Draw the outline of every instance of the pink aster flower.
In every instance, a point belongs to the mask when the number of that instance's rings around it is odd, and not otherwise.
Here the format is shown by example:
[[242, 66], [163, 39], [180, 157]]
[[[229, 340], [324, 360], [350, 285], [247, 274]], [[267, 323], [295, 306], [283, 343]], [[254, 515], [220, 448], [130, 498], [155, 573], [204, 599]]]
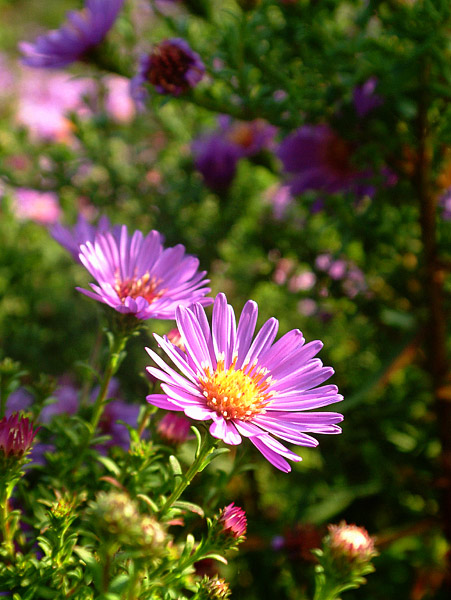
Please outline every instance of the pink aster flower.
[[66, 66], [85, 57], [87, 53], [100, 43], [113, 25], [122, 7], [124, 0], [86, 0], [84, 9], [80, 11], [68, 11], [67, 16], [67, 22], [58, 29], [37, 37], [34, 43], [20, 42], [19, 47], [24, 56], [22, 62], [28, 66], [38, 68], [58, 68]]
[[38, 429], [33, 430], [33, 424], [28, 418], [22, 417], [16, 413], [11, 416], [0, 419], [0, 453], [6, 458], [15, 457], [20, 458], [26, 454], [30, 450]]
[[247, 518], [244, 510], [237, 506], [231, 503], [222, 510], [219, 521], [222, 525], [222, 530], [225, 534], [230, 535], [235, 538], [240, 538], [246, 534], [247, 526]]
[[129, 235], [125, 224], [117, 235], [110, 232], [97, 234], [93, 242], [88, 241], [80, 246], [80, 261], [97, 281], [99, 285], [91, 284], [93, 291], [77, 288], [81, 293], [110, 306], [121, 313], [134, 315], [139, 319], [174, 319], [176, 307], [189, 305], [198, 301], [201, 305], [209, 305], [213, 300], [204, 297], [211, 289], [205, 286], [209, 280], [204, 279], [206, 271], [198, 271], [199, 263], [198, 259], [185, 253], [185, 248], [182, 244], [169, 248], [163, 248], [163, 236], [155, 230], [144, 236], [139, 230]]
[[80, 249], [80, 245], [88, 242], [94, 242], [97, 233], [106, 233], [110, 230], [114, 236], [120, 236], [120, 226], [113, 227], [106, 216], [102, 216], [96, 226], [88, 222], [83, 215], [79, 215], [77, 222], [73, 227], [65, 227], [59, 223], [55, 224], [50, 231], [53, 238], [70, 253], [77, 262], [81, 262], [79, 257]]
[[299, 445], [314, 447], [319, 443], [309, 433], [340, 433], [341, 429], [336, 424], [344, 418], [341, 414], [329, 412], [309, 412], [309, 410], [340, 401], [342, 397], [334, 385], [320, 385], [334, 373], [332, 368], [323, 366], [321, 360], [313, 358], [323, 346], [319, 340], [306, 344], [301, 332], [293, 329], [274, 344], [279, 322], [273, 317], [264, 324], [253, 340], [258, 311], [257, 303], [249, 300], [244, 307], [237, 326], [234, 312], [224, 294], [219, 294], [214, 301], [211, 329], [201, 304], [195, 304], [190, 307], [179, 307], [176, 311], [177, 325], [187, 351], [183, 352], [166, 339], [154, 334], [161, 348], [171, 359], [181, 372], [177, 372], [152, 350], [146, 350], [159, 368], [148, 367], [148, 372], [161, 381], [163, 393], [147, 395], [148, 402], [164, 409], [183, 412], [190, 418], [205, 421], [212, 420], [210, 434], [228, 444], [239, 445], [243, 436], [248, 438], [270, 463], [286, 473], [292, 470], [285, 458], [300, 462], [300, 457], [280, 443], [277, 438]]
[[13, 209], [17, 217], [21, 220], [30, 220], [45, 225], [49, 225], [53, 224], [59, 219], [61, 212], [57, 196], [52, 192], [43, 192], [26, 188], [16, 188]]
[[180, 444], [187, 440], [190, 430], [190, 421], [184, 417], [171, 413], [167, 413], [161, 420], [158, 425], [157, 430], [160, 436], [165, 440], [173, 444]]

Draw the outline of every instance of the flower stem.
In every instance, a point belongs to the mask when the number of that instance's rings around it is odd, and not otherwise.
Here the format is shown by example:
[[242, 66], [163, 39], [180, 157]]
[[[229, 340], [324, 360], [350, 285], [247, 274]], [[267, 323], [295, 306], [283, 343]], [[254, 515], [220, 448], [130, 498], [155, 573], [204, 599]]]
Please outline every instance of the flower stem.
[[107, 365], [101, 384], [100, 390], [94, 404], [91, 421], [92, 431], [92, 435], [94, 434], [103, 412], [106, 402], [109, 385], [119, 366], [122, 357], [121, 355], [125, 347], [128, 337], [127, 335], [121, 334], [116, 334], [113, 338], [110, 344], [110, 352]]
[[179, 482], [159, 512], [159, 517], [163, 516], [178, 499], [184, 491], [190, 484], [195, 475], [203, 469], [202, 465], [207, 457], [215, 448], [217, 441], [209, 435], [206, 434], [196, 454], [195, 459], [191, 466], [188, 470], [185, 475], [182, 476]]

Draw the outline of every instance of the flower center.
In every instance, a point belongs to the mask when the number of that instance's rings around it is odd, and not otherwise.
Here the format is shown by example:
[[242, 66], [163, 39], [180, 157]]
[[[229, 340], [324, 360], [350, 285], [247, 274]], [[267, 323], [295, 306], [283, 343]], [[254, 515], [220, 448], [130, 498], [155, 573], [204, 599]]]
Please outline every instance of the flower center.
[[267, 392], [271, 382], [271, 377], [267, 377], [267, 370], [253, 365], [245, 371], [240, 369], [235, 370], [235, 360], [227, 370], [224, 369], [224, 362], [219, 360], [215, 373], [211, 373], [209, 368], [206, 369], [206, 376], [200, 380], [207, 406], [214, 410], [226, 420], [239, 419], [245, 421], [251, 420], [254, 416], [265, 412], [265, 407], [271, 402], [272, 394]]
[[155, 291], [159, 282], [155, 277], [151, 277], [148, 272], [139, 278], [135, 277], [122, 281], [117, 273], [116, 275], [114, 288], [123, 304], [125, 300], [128, 296], [134, 299], [138, 297], [142, 297], [150, 304], [155, 300], [163, 295], [163, 289], [157, 292]]
[[152, 85], [162, 87], [168, 94], [178, 94], [187, 90], [190, 86], [185, 76], [188, 70], [192, 65], [192, 58], [180, 48], [168, 42], [164, 42], [155, 47], [152, 53], [147, 74], [147, 79]]
[[245, 149], [250, 148], [254, 141], [254, 133], [251, 127], [248, 123], [239, 123], [234, 126], [228, 135], [228, 139], [239, 146]]

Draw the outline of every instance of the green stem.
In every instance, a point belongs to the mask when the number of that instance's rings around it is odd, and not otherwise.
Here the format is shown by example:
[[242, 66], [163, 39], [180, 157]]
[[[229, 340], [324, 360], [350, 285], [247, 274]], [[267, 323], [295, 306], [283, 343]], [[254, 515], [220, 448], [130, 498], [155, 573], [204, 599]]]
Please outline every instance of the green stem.
[[94, 404], [93, 409], [91, 422], [92, 428], [92, 435], [94, 434], [104, 410], [106, 403], [108, 388], [111, 380], [118, 368], [120, 363], [121, 354], [125, 347], [128, 337], [127, 335], [121, 334], [117, 334], [114, 339], [111, 345], [107, 367], [104, 374], [99, 392]]
[[159, 515], [161, 518], [178, 499], [184, 491], [190, 484], [192, 480], [201, 469], [203, 463], [206, 458], [213, 450], [216, 445], [217, 441], [208, 434], [206, 434], [198, 451], [196, 454], [194, 462], [188, 470], [185, 475], [182, 476], [179, 482], [161, 509]]
[[9, 525], [9, 498], [12, 492], [13, 486], [9, 485], [6, 485], [0, 501], [0, 529], [2, 536], [2, 541], [8, 557], [14, 557], [14, 545], [12, 540], [13, 532]]

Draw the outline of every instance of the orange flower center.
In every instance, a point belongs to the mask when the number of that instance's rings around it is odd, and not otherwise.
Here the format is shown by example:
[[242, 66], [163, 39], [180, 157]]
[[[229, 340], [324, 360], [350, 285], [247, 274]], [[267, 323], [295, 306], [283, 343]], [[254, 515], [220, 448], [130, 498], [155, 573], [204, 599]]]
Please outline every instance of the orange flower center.
[[250, 147], [254, 141], [254, 134], [252, 128], [249, 124], [245, 123], [239, 123], [234, 126], [227, 136], [229, 140], [245, 149]]
[[214, 410], [226, 420], [239, 419], [245, 421], [251, 420], [254, 416], [265, 412], [266, 406], [270, 403], [273, 394], [266, 392], [271, 383], [271, 377], [267, 377], [267, 370], [263, 368], [258, 368], [255, 364], [248, 370], [235, 369], [236, 359], [226, 371], [224, 367], [224, 361], [220, 360], [214, 373], [207, 367], [205, 378], [201, 378], [200, 382], [203, 389], [203, 393], [208, 407]]
[[332, 134], [327, 143], [325, 149], [325, 160], [331, 169], [339, 173], [346, 174], [352, 172], [352, 167], [350, 163], [351, 150], [350, 146], [347, 142], [336, 135]]
[[145, 273], [142, 277], [138, 278], [134, 277], [126, 280], [121, 280], [118, 274], [116, 275], [114, 288], [123, 304], [125, 300], [128, 296], [134, 299], [138, 297], [142, 297], [150, 304], [156, 299], [162, 296], [165, 290], [155, 291], [159, 282], [155, 277], [151, 277], [149, 273]]

